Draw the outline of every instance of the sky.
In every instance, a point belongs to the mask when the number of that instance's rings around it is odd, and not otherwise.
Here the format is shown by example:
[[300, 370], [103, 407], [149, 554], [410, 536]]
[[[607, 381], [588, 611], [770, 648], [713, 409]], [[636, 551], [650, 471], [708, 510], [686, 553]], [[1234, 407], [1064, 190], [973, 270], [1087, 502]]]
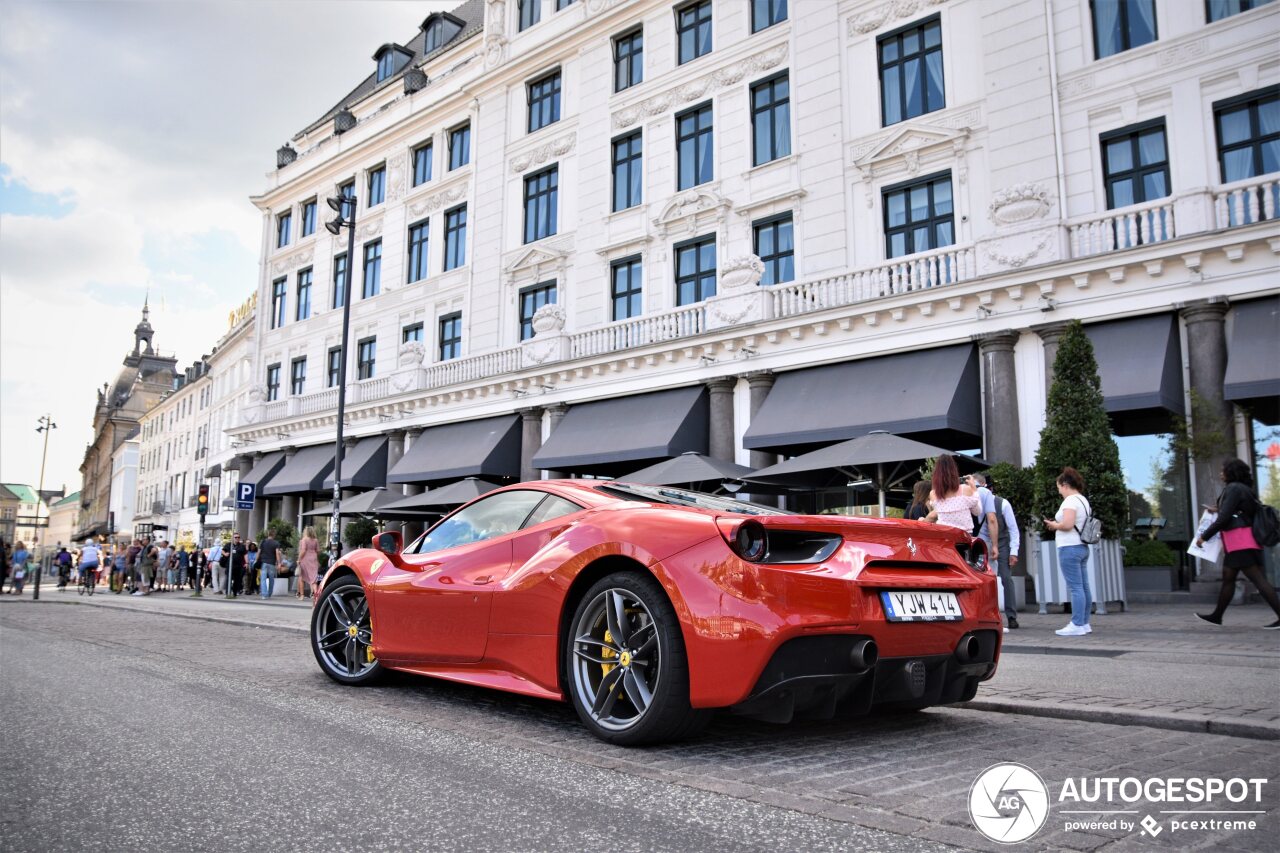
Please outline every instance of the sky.
[[117, 376], [148, 295], [156, 350], [177, 356], [180, 371], [209, 351], [227, 328], [227, 313], [248, 298], [256, 287], [262, 219], [248, 197], [264, 190], [278, 147], [330, 108], [375, 68], [371, 56], [381, 43], [408, 41], [428, 13], [457, 6], [462, 0], [222, 0], [0, 0], [0, 481], [38, 485], [43, 437], [35, 428], [46, 413], [59, 427], [50, 433], [44, 488], [78, 490], [83, 453], [91, 441], [96, 389]]

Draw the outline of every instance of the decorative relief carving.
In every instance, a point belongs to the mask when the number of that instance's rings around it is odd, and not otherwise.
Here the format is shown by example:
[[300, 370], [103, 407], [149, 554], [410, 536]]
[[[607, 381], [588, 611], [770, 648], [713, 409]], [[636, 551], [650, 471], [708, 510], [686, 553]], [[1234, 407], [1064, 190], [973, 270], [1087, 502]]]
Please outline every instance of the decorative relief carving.
[[853, 144], [850, 148], [850, 156], [853, 161], [861, 161], [873, 152], [897, 153], [886, 149], [897, 147], [899, 150], [912, 147], [922, 147], [925, 141], [943, 140], [957, 135], [945, 131], [955, 131], [967, 136], [971, 129], [982, 125], [981, 107], [976, 105], [969, 108], [935, 117], [922, 117], [897, 126], [889, 132], [882, 132]]
[[1207, 40], [1202, 39], [1171, 47], [1159, 53], [1158, 64], [1163, 67], [1173, 65], [1183, 64], [1207, 54]]
[[590, 16], [606, 10], [618, 4], [622, 0], [586, 0], [585, 4], [586, 14]]
[[400, 346], [397, 359], [397, 366], [400, 370], [415, 368], [421, 365], [425, 356], [425, 345], [418, 341], [407, 341]]
[[273, 262], [271, 267], [273, 275], [284, 272], [294, 267], [310, 262], [313, 256], [314, 246], [308, 246], [308, 247], [285, 257], [280, 258]]
[[728, 260], [722, 267], [720, 277], [720, 289], [722, 293], [734, 292], [757, 286], [765, 270], [764, 264], [758, 256], [752, 254]]
[[505, 62], [507, 41], [502, 35], [494, 34], [485, 37], [485, 70], [492, 70]]
[[526, 249], [517, 253], [505, 267], [506, 281], [509, 285], [526, 276], [537, 280], [548, 274], [553, 274], [562, 279], [567, 265], [568, 253], [550, 245], [543, 244]]
[[1064, 81], [1059, 84], [1059, 94], [1062, 99], [1070, 99], [1084, 94], [1094, 89], [1095, 85], [1093, 74], [1087, 74], [1076, 78]]
[[511, 162], [511, 170], [516, 173], [522, 172], [531, 167], [542, 165], [554, 157], [563, 156], [572, 152], [576, 144], [576, 133], [569, 133], [513, 158]]
[[356, 238], [357, 242], [363, 241], [378, 236], [382, 233], [382, 221], [380, 217], [378, 220], [357, 227], [357, 231]]
[[467, 183], [459, 183], [427, 196], [409, 205], [408, 209], [411, 216], [416, 217], [429, 213], [454, 202], [465, 198], [467, 191]]
[[505, 0], [487, 0], [486, 16], [484, 29], [488, 34], [504, 35], [506, 23]]
[[1038, 233], [1032, 232], [1002, 238], [984, 243], [982, 247], [982, 273], [986, 274], [1009, 269], [1019, 269], [1035, 258], [1042, 263], [1057, 260], [1057, 252], [1053, 241], [1056, 234], [1056, 229], [1050, 229]]
[[673, 233], [682, 222], [690, 233], [698, 229], [699, 223], [711, 219], [716, 222], [722, 222], [732, 206], [731, 202], [711, 189], [704, 186], [683, 191], [674, 196], [664, 207], [653, 223], [662, 235]]
[[532, 317], [532, 325], [536, 336], [551, 333], [558, 333], [564, 329], [566, 321], [565, 311], [562, 306], [555, 304], [547, 304], [538, 309]]
[[995, 224], [1006, 225], [1044, 216], [1048, 212], [1051, 203], [1048, 191], [1038, 183], [1024, 183], [1011, 186], [997, 191], [988, 207], [988, 215]]
[[755, 74], [775, 67], [785, 61], [788, 55], [789, 44], [782, 43], [733, 65], [725, 67], [697, 79], [683, 83], [671, 90], [654, 95], [636, 104], [623, 109], [613, 115], [612, 122], [615, 129], [623, 129], [637, 123], [642, 117], [661, 115], [672, 107], [698, 99], [717, 88], [726, 88], [736, 84], [749, 74]]
[[386, 159], [387, 167], [387, 200], [392, 202], [397, 201], [404, 196], [406, 189], [407, 159], [407, 153], [388, 154]]
[[905, 18], [915, 15], [922, 9], [943, 4], [948, 0], [890, 0], [868, 11], [850, 17], [847, 21], [848, 36], [864, 35], [879, 28], [894, 18]]

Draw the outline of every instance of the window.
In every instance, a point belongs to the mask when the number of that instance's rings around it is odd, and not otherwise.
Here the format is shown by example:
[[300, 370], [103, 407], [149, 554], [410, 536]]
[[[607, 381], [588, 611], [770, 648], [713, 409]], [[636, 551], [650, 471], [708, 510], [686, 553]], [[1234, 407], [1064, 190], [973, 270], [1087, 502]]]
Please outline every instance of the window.
[[347, 255], [345, 253], [335, 257], [334, 263], [332, 307], [336, 309], [343, 307], [346, 298], [348, 263]]
[[883, 195], [886, 248], [886, 256], [890, 258], [907, 255], [949, 245], [954, 243], [952, 189], [950, 173], [946, 172], [907, 184], [886, 188]]
[[297, 278], [295, 319], [299, 321], [310, 318], [311, 304], [312, 270], [309, 268], [298, 272]]
[[1169, 167], [1166, 144], [1165, 123], [1163, 119], [1104, 134], [1100, 138], [1108, 209], [1113, 209], [1169, 196]]
[[786, 20], [788, 16], [787, 0], [752, 0], [752, 33], [757, 32]]
[[620, 92], [643, 81], [643, 30], [636, 30], [629, 33], [616, 37], [614, 41], [614, 92]]
[[461, 353], [462, 330], [461, 323], [462, 313], [453, 313], [440, 318], [439, 323], [439, 360], [443, 361], [458, 358]]
[[1154, 0], [1091, 0], [1096, 59], [1100, 59], [1156, 41], [1157, 35]]
[[710, 236], [676, 245], [675, 269], [678, 305], [687, 305], [705, 300], [716, 293], [716, 242], [714, 236]]
[[301, 237], [306, 237], [314, 234], [316, 226], [317, 203], [314, 199], [303, 204], [302, 209]]
[[357, 356], [358, 380], [370, 379], [374, 376], [376, 357], [376, 337], [361, 339], [358, 343]]
[[385, 166], [379, 166], [368, 173], [368, 199], [367, 206], [372, 207], [381, 204], [385, 199], [385, 181], [386, 173]]
[[882, 125], [887, 126], [945, 107], [940, 20], [935, 17], [920, 24], [882, 36], [877, 40], [882, 104]]
[[613, 195], [612, 211], [618, 211], [640, 204], [642, 199], [643, 170], [642, 165], [642, 133], [638, 131], [614, 140], [612, 144], [613, 151], [612, 159]]
[[510, 534], [520, 529], [533, 511], [547, 494], [541, 491], [522, 489], [502, 492], [485, 497], [463, 508], [442, 520], [419, 541], [415, 551], [421, 555]]
[[643, 312], [642, 297], [642, 265], [639, 255], [612, 262], [611, 267], [611, 286], [612, 320], [617, 321], [640, 316]]
[[470, 131], [470, 125], [467, 123], [451, 131], [449, 136], [450, 170], [455, 170], [469, 163]]
[[439, 18], [434, 18], [427, 26], [425, 30], [423, 51], [424, 55], [432, 51], [441, 46], [444, 42], [444, 29], [443, 20]]
[[787, 156], [791, 153], [789, 126], [789, 77], [784, 73], [751, 86], [753, 141], [753, 165], [758, 165]]
[[713, 150], [712, 105], [708, 103], [676, 116], [678, 160], [678, 189], [685, 189], [713, 180]]
[[754, 252], [763, 262], [765, 269], [760, 281], [761, 285], [771, 285], [794, 280], [794, 246], [792, 213], [788, 213], [753, 224]]
[[575, 0], [556, 0], [556, 11], [560, 11], [567, 8], [575, 2]]
[[553, 495], [547, 495], [532, 513], [528, 516], [521, 528], [526, 529], [579, 511], [583, 508], [569, 501]]
[[290, 391], [291, 395], [297, 396], [304, 393], [306, 374], [306, 367], [307, 361], [306, 357], [292, 359], [291, 366], [291, 380]]
[[352, 179], [340, 185], [338, 189], [341, 197], [345, 199], [355, 199], [355, 181]]
[[397, 60], [398, 56], [398, 52], [394, 50], [387, 50], [378, 58], [377, 71], [377, 82], [381, 82], [395, 73], [398, 65]]
[[1280, 171], [1280, 85], [1214, 104], [1215, 123], [1222, 182], [1228, 183]]
[[272, 290], [271, 328], [275, 329], [284, 326], [286, 319], [286, 301], [287, 279], [281, 278], [273, 281]]
[[556, 214], [558, 190], [558, 166], [553, 166], [524, 179], [524, 242], [529, 243], [556, 234]]
[[467, 215], [466, 204], [445, 213], [445, 253], [443, 270], [447, 271], [463, 266], [466, 262], [466, 233]]
[[540, 12], [541, 0], [517, 0], [518, 10], [518, 31], [522, 31], [539, 22], [540, 18]]
[[710, 0], [703, 1], [677, 10], [678, 64], [683, 64], [710, 52], [712, 48], [712, 5]]
[[555, 281], [541, 283], [521, 290], [519, 294], [520, 320], [520, 340], [524, 341], [532, 338], [535, 334], [532, 322], [534, 314], [544, 305], [555, 304], [557, 300], [557, 289]]
[[328, 350], [327, 357], [327, 387], [337, 387], [339, 383], [342, 360], [342, 351], [341, 347], [333, 347]]
[[561, 74], [558, 70], [527, 85], [528, 115], [528, 132], [532, 133], [560, 119], [561, 82]]
[[291, 217], [291, 212], [287, 212], [277, 216], [277, 248], [283, 247], [290, 242]]
[[1206, 0], [1206, 17], [1208, 22], [1215, 22], [1240, 13], [1264, 6], [1273, 0]]
[[380, 294], [380, 274], [382, 251], [382, 243], [380, 239], [372, 242], [365, 244], [363, 254], [364, 258], [362, 286], [362, 298], [368, 298]]
[[426, 278], [428, 274], [428, 247], [429, 221], [425, 220], [410, 227], [409, 234], [408, 282], [415, 282]]
[[413, 186], [418, 186], [431, 180], [432, 174], [433, 144], [429, 142], [414, 149], [413, 154], [414, 171]]
[[277, 363], [268, 366], [266, 379], [267, 391], [266, 399], [268, 403], [279, 399], [280, 383], [280, 373], [281, 365]]
[[422, 342], [424, 338], [424, 324], [420, 322], [402, 327], [402, 343], [417, 342]]

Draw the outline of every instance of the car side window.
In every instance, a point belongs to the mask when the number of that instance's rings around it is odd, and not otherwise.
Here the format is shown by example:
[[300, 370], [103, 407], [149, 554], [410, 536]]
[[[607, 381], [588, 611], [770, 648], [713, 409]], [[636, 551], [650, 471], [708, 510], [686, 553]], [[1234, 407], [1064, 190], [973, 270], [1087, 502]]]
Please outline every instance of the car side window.
[[512, 533], [519, 529], [532, 510], [547, 496], [545, 492], [531, 490], [513, 490], [486, 497], [445, 518], [420, 541], [416, 553], [423, 554], [481, 541]]
[[532, 527], [544, 522], [580, 511], [583, 508], [569, 501], [553, 495], [548, 495], [529, 517], [522, 527], [527, 528]]

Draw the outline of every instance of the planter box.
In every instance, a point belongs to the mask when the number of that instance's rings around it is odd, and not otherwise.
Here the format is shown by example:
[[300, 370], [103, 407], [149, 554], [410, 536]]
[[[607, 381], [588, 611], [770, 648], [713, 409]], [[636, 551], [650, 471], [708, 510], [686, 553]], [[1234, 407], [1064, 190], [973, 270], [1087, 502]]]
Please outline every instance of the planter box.
[[[1089, 557], [1086, 567], [1091, 591], [1098, 614], [1107, 614], [1107, 603], [1118, 603], [1122, 611], [1127, 603], [1125, 580], [1121, 548], [1118, 540], [1105, 540], [1089, 547]], [[1059, 568], [1055, 543], [1051, 540], [1034, 543], [1039, 547], [1029, 552], [1036, 565], [1028, 567], [1028, 572], [1034, 579], [1036, 597], [1041, 615], [1047, 613], [1047, 604], [1070, 604], [1070, 592]]]
[[1177, 589], [1177, 568], [1168, 566], [1132, 566], [1124, 568], [1124, 576], [1127, 591], [1140, 592], [1171, 592]]

